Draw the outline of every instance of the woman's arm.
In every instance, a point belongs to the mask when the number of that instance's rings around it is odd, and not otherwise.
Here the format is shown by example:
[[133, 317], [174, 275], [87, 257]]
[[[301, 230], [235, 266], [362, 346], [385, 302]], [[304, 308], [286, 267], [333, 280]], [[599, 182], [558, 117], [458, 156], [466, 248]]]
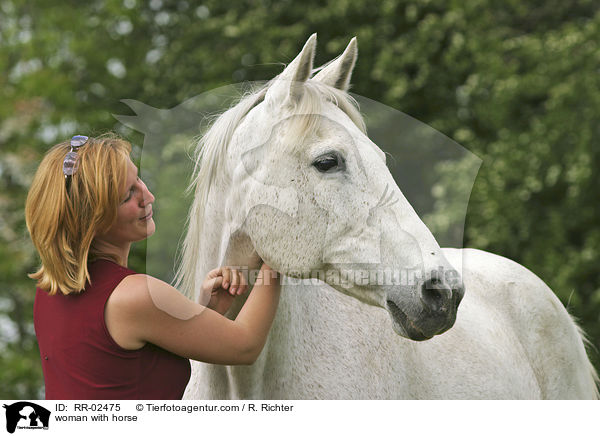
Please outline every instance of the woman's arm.
[[252, 364], [260, 353], [264, 345], [277, 308], [280, 290], [279, 279], [273, 278], [274, 272], [268, 266], [263, 265], [253, 289], [235, 320], [230, 320], [211, 309], [192, 302], [166, 283], [147, 275], [132, 275], [125, 278], [113, 292], [106, 305], [105, 318], [108, 329], [114, 340], [124, 348], [131, 349], [141, 348], [147, 341], [183, 357], [211, 363], [224, 364]]

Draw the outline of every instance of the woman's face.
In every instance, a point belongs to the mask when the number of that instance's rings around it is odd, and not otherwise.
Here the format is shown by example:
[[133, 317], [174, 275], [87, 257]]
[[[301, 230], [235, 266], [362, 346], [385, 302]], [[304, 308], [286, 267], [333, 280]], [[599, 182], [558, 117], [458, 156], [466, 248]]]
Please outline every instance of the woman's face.
[[116, 221], [109, 231], [102, 235], [101, 239], [113, 245], [118, 246], [129, 243], [142, 240], [152, 235], [155, 231], [155, 224], [152, 218], [152, 204], [155, 198], [138, 176], [138, 169], [129, 159], [128, 164], [128, 170], [125, 188], [121, 193], [121, 202], [118, 208]]

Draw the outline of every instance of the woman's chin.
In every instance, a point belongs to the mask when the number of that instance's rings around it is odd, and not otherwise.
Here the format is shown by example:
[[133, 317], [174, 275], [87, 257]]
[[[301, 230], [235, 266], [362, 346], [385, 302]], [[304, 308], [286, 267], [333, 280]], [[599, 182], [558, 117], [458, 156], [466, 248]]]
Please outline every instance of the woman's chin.
[[140, 241], [141, 240], [143, 240], [151, 236], [155, 233], [156, 227], [154, 222], [152, 218], [149, 219], [149, 220], [145, 222], [145, 235], [141, 237]]
[[146, 231], [146, 238], [150, 237], [151, 236], [155, 233], [156, 227], [154, 222], [152, 218], [151, 217], [147, 224]]

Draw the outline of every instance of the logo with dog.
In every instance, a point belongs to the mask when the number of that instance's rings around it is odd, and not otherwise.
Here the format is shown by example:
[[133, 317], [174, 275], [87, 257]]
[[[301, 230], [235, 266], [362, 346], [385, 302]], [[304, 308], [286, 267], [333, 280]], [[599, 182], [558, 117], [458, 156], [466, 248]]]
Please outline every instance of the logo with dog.
[[16, 429], [42, 429], [47, 430], [49, 427], [49, 423], [51, 412], [43, 407], [31, 402], [22, 401], [8, 405], [4, 405], [6, 417], [6, 428], [9, 433], [14, 433]]

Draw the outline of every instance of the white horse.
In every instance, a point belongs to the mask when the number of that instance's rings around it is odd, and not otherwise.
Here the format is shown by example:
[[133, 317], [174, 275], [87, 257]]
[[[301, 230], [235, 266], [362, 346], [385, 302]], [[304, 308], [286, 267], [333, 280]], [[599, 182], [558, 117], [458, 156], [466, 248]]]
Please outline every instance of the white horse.
[[[356, 40], [352, 40], [343, 54], [311, 77], [316, 39], [314, 34], [283, 73], [221, 115], [200, 141], [193, 185], [195, 192], [178, 278], [180, 288], [198, 301], [204, 301], [197, 288], [208, 270], [224, 264], [258, 268], [262, 259], [288, 278], [267, 344], [256, 363], [250, 366], [221, 366], [194, 362], [192, 375], [184, 399], [503, 399], [598, 398], [597, 376], [586, 354], [581, 332], [553, 292], [529, 270], [505, 258], [478, 250], [441, 249], [396, 185], [385, 163], [385, 154], [366, 136], [363, 121], [347, 90], [357, 55]], [[227, 314], [235, 318], [243, 300]], [[320, 270], [319, 281], [308, 279]]]

